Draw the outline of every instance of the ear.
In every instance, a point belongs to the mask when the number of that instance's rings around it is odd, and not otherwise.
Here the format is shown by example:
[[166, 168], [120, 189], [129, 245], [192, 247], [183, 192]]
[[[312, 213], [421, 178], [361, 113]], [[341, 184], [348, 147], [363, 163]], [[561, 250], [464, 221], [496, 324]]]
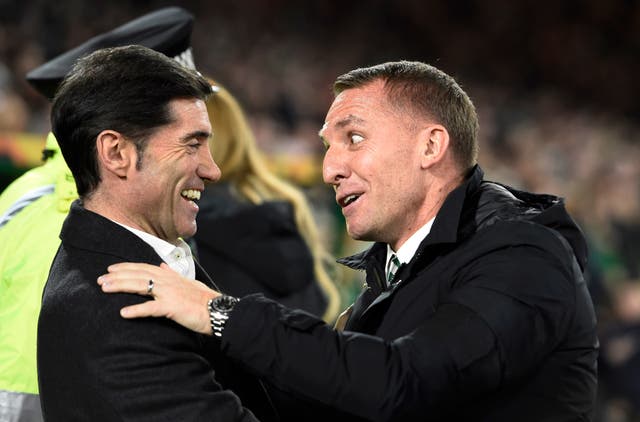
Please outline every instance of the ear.
[[424, 169], [442, 161], [449, 149], [450, 139], [448, 132], [442, 125], [429, 125], [422, 130], [420, 134], [422, 151], [421, 164]]
[[125, 139], [121, 133], [111, 130], [104, 130], [97, 136], [96, 141], [97, 158], [102, 168], [102, 172], [111, 173], [120, 178], [125, 178], [132, 167], [134, 167], [137, 159], [137, 155], [134, 144]]

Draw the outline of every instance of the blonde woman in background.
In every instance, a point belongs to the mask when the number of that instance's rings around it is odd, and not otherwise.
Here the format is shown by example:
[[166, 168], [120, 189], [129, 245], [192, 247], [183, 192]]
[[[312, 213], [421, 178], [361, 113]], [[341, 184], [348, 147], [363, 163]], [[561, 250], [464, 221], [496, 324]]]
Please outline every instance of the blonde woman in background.
[[335, 265], [333, 259], [321, 244], [310, 207], [303, 193], [271, 172], [257, 147], [254, 135], [239, 103], [225, 88], [212, 80], [216, 92], [208, 99], [207, 106], [214, 133], [211, 145], [213, 156], [223, 172], [220, 181], [207, 187], [199, 203], [200, 210], [197, 218], [198, 230], [191, 244], [200, 262], [224, 293], [239, 297], [253, 293], [261, 293], [289, 307], [304, 309], [329, 321], [335, 320], [340, 307], [340, 295], [327, 271]]

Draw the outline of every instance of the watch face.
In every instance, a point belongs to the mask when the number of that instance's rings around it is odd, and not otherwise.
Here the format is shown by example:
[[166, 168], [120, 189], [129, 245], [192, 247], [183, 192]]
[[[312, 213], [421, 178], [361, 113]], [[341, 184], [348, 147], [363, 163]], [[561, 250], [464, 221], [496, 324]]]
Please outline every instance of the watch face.
[[236, 298], [229, 296], [223, 295], [218, 297], [213, 301], [212, 306], [216, 310], [222, 312], [228, 312], [232, 310], [238, 300]]

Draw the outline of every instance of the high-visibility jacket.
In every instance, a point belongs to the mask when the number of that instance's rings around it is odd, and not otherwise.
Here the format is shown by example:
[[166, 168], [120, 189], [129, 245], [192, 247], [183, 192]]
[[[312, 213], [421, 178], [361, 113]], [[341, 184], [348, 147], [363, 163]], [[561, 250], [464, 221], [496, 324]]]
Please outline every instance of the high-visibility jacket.
[[72, 201], [77, 197], [75, 183], [52, 134], [47, 138], [47, 148], [55, 151], [53, 156], [43, 165], [28, 171], [6, 188], [0, 197], [0, 420], [41, 420], [38, 392], [36, 361], [36, 332], [43, 287], [46, 281], [51, 263], [60, 243], [59, 233]]

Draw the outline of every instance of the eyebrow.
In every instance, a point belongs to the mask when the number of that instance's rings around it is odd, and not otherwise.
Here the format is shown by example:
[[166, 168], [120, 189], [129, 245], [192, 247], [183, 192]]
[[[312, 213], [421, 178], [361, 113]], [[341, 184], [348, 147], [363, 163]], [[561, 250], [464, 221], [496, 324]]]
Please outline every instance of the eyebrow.
[[361, 124], [365, 122], [365, 120], [364, 119], [351, 114], [345, 118], [336, 122], [334, 126], [340, 128], [342, 128], [350, 124]]
[[203, 131], [197, 130], [199, 131], [194, 131], [186, 134], [180, 138], [184, 142], [188, 141], [192, 139], [198, 139], [203, 138], [208, 139], [212, 137], [212, 133], [207, 131]]
[[[351, 124], [361, 124], [366, 123], [364, 119], [351, 114], [336, 122], [333, 126], [336, 128], [343, 128]], [[322, 136], [322, 132], [327, 128], [328, 124], [326, 122], [318, 133], [320, 139], [324, 141], [324, 137]]]

